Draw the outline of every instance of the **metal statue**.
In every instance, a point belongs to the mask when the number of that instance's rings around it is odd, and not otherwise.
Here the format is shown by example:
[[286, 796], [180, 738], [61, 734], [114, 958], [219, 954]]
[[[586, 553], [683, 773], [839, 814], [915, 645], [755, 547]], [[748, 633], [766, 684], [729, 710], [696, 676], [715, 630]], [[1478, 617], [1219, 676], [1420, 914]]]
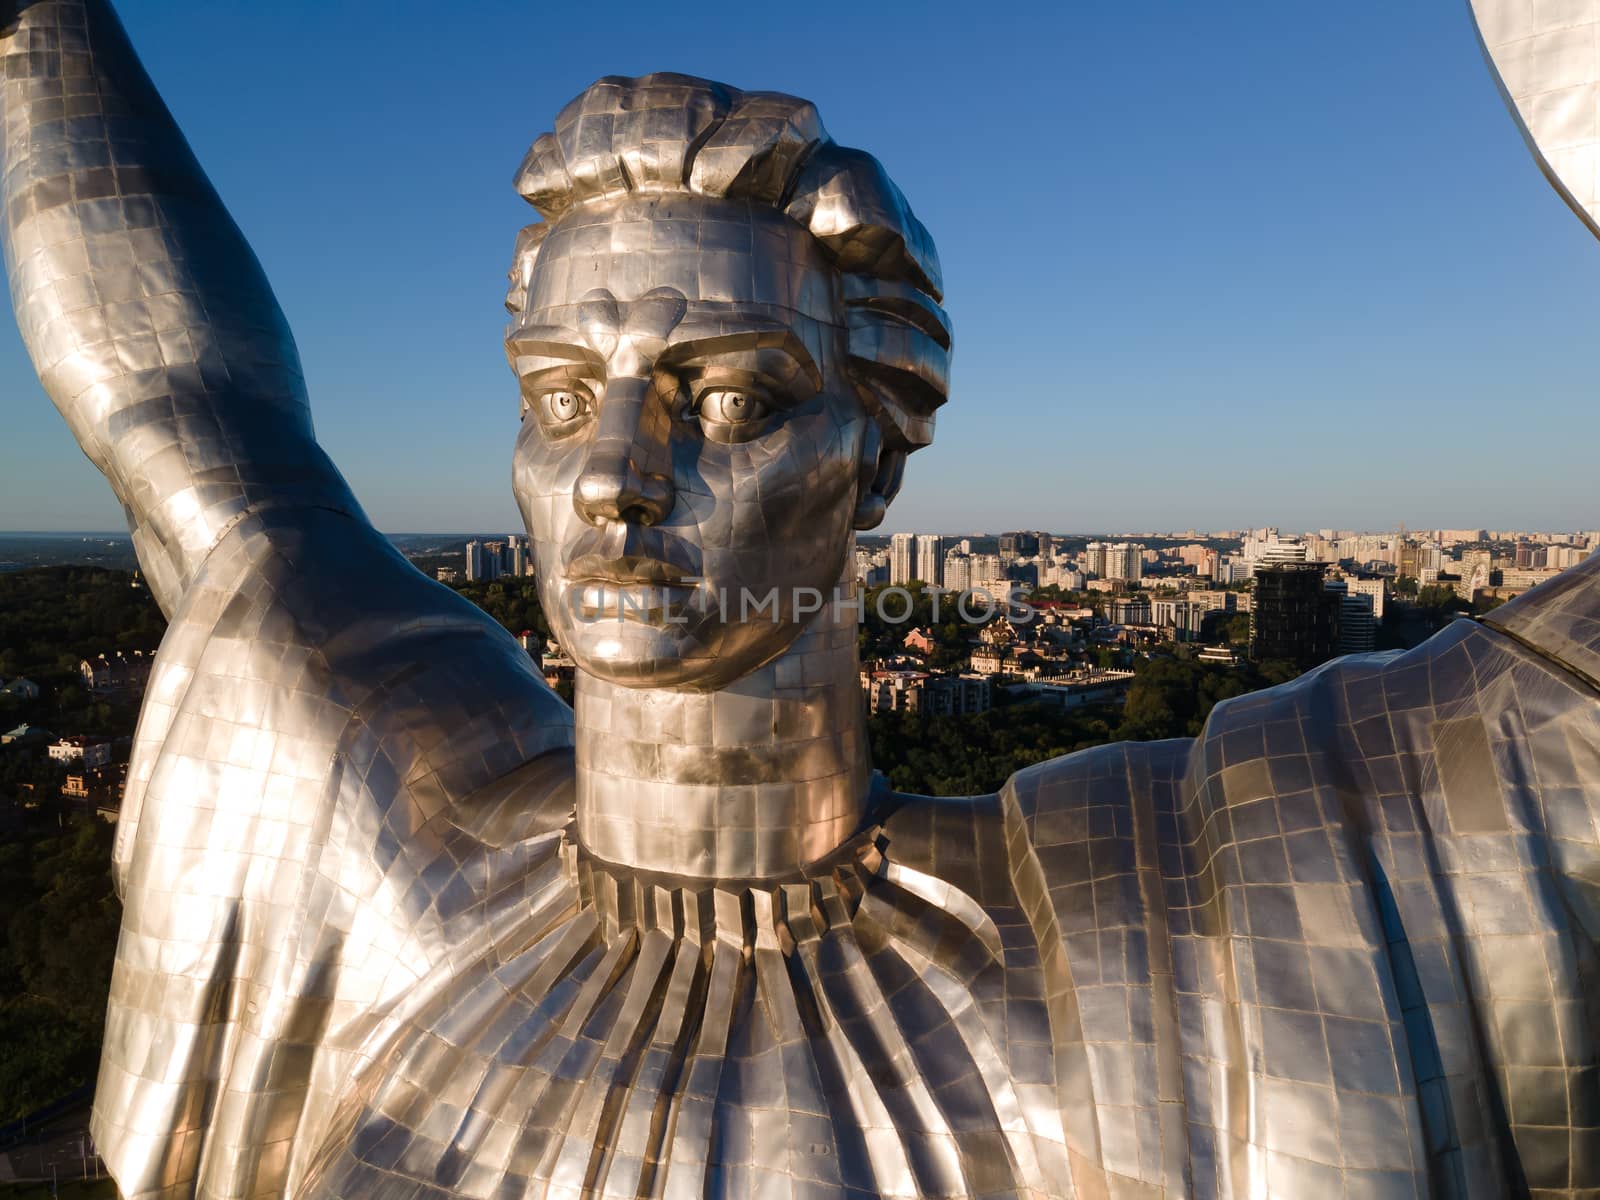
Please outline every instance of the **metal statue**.
[[1600, 235], [1600, 7], [1590, 0], [1471, 0], [1478, 34], [1492, 73], [1516, 123], [1545, 176], [1593, 234]]
[[542, 216], [517, 241], [505, 344], [522, 393], [513, 485], [535, 545], [543, 606], [579, 669], [575, 718], [513, 639], [464, 599], [417, 573], [370, 524], [314, 438], [295, 345], [257, 263], [194, 159], [104, 0], [21, 3], [1, 32], [5, 254], [18, 322], [46, 389], [125, 506], [145, 573], [170, 621], [138, 730], [114, 861], [125, 907], [92, 1128], [125, 1198], [164, 1197], [1327, 1197], [1590, 1195], [1600, 1184], [1597, 933], [1600, 929], [1600, 559], [1410, 653], [1338, 660], [1286, 686], [1221, 704], [1198, 740], [1106, 746], [1020, 772], [998, 794], [952, 801], [891, 794], [870, 773], [857, 678], [852, 531], [877, 525], [945, 396], [950, 337], [933, 243], [874, 158], [833, 144], [808, 102], [674, 75], [602, 79], [570, 104], [524, 160], [516, 185]]

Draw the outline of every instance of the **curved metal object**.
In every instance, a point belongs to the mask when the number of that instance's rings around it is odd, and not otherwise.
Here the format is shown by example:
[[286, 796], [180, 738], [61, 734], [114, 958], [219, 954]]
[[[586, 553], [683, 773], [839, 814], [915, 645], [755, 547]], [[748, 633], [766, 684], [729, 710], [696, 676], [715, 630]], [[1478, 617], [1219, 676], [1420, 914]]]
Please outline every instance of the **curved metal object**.
[[1469, 0], [1486, 59], [1512, 115], [1546, 178], [1591, 231], [1600, 237], [1600, 6], [1592, 0]]
[[260, 272], [101, 0], [40, 0], [0, 33], [6, 257], [20, 327], [51, 397], [122, 499], [170, 624], [145, 700], [115, 858], [125, 907], [93, 1127], [124, 1197], [1106, 1197], [1587, 1195], [1600, 1186], [1600, 1040], [1591, 1014], [1600, 892], [1600, 559], [1409, 654], [1340, 660], [1287, 686], [1219, 705], [1198, 740], [1101, 747], [1019, 772], [997, 795], [946, 801], [873, 792], [859, 700], [848, 567], [853, 530], [877, 524], [945, 394], [950, 336], [932, 243], [874, 159], [832, 144], [808, 103], [676, 75], [601, 80], [572, 103], [524, 160], [517, 186], [545, 218], [517, 239], [506, 345], [525, 405], [514, 476], [551, 618], [580, 667], [576, 724], [511, 638], [465, 601], [419, 575], [371, 528], [314, 440], [292, 341]]

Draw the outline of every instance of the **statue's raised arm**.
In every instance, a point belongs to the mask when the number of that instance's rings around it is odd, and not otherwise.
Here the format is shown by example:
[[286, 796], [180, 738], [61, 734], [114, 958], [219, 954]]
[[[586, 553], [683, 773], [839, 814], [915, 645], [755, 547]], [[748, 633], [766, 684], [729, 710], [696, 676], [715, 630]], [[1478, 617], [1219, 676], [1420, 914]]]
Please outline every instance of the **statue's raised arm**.
[[126, 1197], [267, 1195], [304, 1168], [316, 1138], [292, 1161], [277, 1130], [317, 1129], [366, 1042], [412, 997], [415, 980], [473, 937], [486, 911], [517, 912], [522, 869], [545, 855], [570, 808], [571, 711], [548, 688], [524, 649], [480, 609], [415, 570], [369, 523], [315, 439], [296, 347], [259, 264], [196, 161], [106, 0], [0, 1], [4, 248], [17, 319], [40, 380], [125, 507], [142, 567], [169, 620], [134, 738], [112, 863], [125, 907], [96, 1094], [95, 1141]]
[[244, 513], [272, 508], [316, 507], [362, 516], [346, 484], [315, 442], [302, 372], [292, 337], [259, 263], [203, 172], [105, 0], [21, 0], [1, 32], [5, 259], [18, 323], [39, 377], [88, 457], [105, 474], [127, 514], [140, 561], [157, 598], [169, 615], [205, 555]]

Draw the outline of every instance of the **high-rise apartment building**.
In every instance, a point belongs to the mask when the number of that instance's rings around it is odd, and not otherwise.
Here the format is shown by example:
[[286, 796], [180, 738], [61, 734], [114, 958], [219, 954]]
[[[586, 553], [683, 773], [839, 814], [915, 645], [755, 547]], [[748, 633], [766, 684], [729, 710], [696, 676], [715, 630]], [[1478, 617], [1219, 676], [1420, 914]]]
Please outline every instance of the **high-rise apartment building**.
[[970, 555], [954, 551], [946, 555], [941, 575], [943, 588], [957, 592], [969, 590], [972, 585], [972, 563]]
[[1142, 579], [1144, 546], [1139, 544], [1119, 543], [1105, 547], [1105, 567], [1102, 573], [1104, 578], [1126, 582], [1136, 582]]
[[1547, 549], [1546, 565], [1551, 568], [1564, 569], [1579, 564], [1587, 555], [1587, 551], [1577, 546], [1568, 544], [1550, 545]]
[[489, 580], [498, 578], [506, 573], [506, 542], [497, 540], [487, 540], [482, 543], [482, 579]]
[[1254, 566], [1235, 555], [1222, 554], [1218, 556], [1210, 576], [1216, 583], [1227, 584], [1241, 582], [1250, 578]]
[[974, 581], [983, 580], [997, 580], [1005, 577], [1003, 565], [999, 556], [994, 554], [976, 554], [971, 556], [971, 577]]
[[1087, 575], [1094, 578], [1104, 578], [1106, 574], [1106, 558], [1107, 546], [1100, 542], [1090, 542], [1086, 547], [1081, 559], [1082, 568]]
[[1515, 547], [1515, 567], [1519, 569], [1540, 569], [1548, 566], [1548, 546], [1520, 540]]
[[891, 536], [890, 547], [890, 583], [897, 585], [908, 583], [916, 578], [916, 535], [908, 533], [897, 533]]
[[1374, 613], [1374, 596], [1369, 592], [1352, 591], [1350, 585], [1363, 581], [1336, 579], [1325, 582], [1329, 594], [1337, 598], [1340, 607], [1337, 640], [1335, 648], [1338, 654], [1364, 653], [1375, 649], [1377, 623]]
[[938, 535], [921, 534], [916, 537], [916, 578], [923, 582], [936, 586], [941, 586], [944, 561], [944, 539]]
[[1000, 557], [1007, 561], [1021, 557], [1031, 557], [1038, 554], [1040, 549], [1040, 539], [1037, 534], [1024, 532], [1003, 533], [998, 539]]
[[863, 588], [869, 588], [889, 583], [888, 555], [880, 552], [875, 553], [858, 546], [855, 551], [855, 564], [857, 580]]
[[1334, 540], [1322, 538], [1319, 534], [1305, 538], [1305, 561], [1332, 563], [1338, 562], [1340, 558], [1338, 543]]
[[1151, 605], [1152, 622], [1159, 627], [1172, 629], [1174, 641], [1188, 641], [1198, 639], [1203, 631], [1206, 614], [1209, 610], [1206, 604], [1190, 599], [1166, 599], [1154, 601]]
[[1372, 614], [1376, 622], [1381, 623], [1384, 619], [1386, 611], [1388, 584], [1384, 578], [1347, 578], [1345, 582], [1347, 594], [1365, 596], [1370, 598]]
[[1396, 574], [1421, 581], [1436, 580], [1442, 565], [1442, 550], [1436, 542], [1405, 539], [1395, 549]]
[[470, 540], [465, 546], [465, 577], [467, 581], [472, 582], [484, 579], [484, 551], [482, 543], [476, 540]]

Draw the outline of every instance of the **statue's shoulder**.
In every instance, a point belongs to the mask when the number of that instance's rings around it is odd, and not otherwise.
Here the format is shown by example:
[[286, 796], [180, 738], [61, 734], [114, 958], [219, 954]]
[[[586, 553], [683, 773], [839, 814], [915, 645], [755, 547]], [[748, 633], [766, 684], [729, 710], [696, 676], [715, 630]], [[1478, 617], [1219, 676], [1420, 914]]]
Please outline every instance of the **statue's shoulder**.
[[[1107, 744], [1051, 759], [1014, 773], [994, 795], [953, 799], [905, 797], [888, 823], [893, 857], [952, 881], [972, 861], [1008, 864], [1010, 874], [1033, 869], [1058, 903], [1078, 906], [1084, 899], [1068, 893], [1086, 886], [1108, 888], [1111, 877], [1131, 876], [1139, 863], [1154, 865], [1162, 847], [1184, 842], [1183, 828], [1197, 818], [1197, 803], [1209, 811], [1301, 792], [1315, 751], [1306, 741], [1328, 735], [1346, 718], [1348, 691], [1383, 693], [1386, 657], [1342, 660], [1296, 681], [1217, 704], [1199, 737]], [[1181, 873], [1183, 864], [1167, 864]]]
[[[489, 809], [510, 811], [492, 785], [516, 774], [524, 810], [531, 790], [544, 785], [551, 799], [540, 826], [556, 820], [569, 795], [572, 712], [544, 683], [537, 665], [505, 630], [464, 598], [426, 578], [371, 532], [339, 513], [298, 513], [289, 519], [270, 511], [242, 520], [207, 558], [176, 609], [154, 666], [136, 741], [118, 839], [118, 867], [132, 867], [147, 813], [191, 824], [195, 813], [225, 810], [253, 830], [261, 817], [292, 824], [309, 840], [324, 837], [335, 809], [362, 825], [412, 830], [478, 796], [488, 797], [461, 821], [501, 837], [511, 825]], [[537, 784], [520, 771], [541, 758], [568, 764]]]
[[1486, 626], [1509, 635], [1585, 679], [1600, 680], [1600, 555], [1592, 554], [1586, 560], [1488, 613], [1482, 620]]
[[335, 742], [334, 753], [366, 736], [440, 765], [453, 742], [483, 769], [463, 771], [450, 790], [461, 796], [546, 751], [571, 747], [572, 712], [548, 687], [527, 653], [499, 624], [465, 598], [421, 574], [383, 539], [340, 513], [317, 512], [281, 519], [272, 511], [242, 521], [207, 559], [173, 617], [155, 669], [174, 668], [172, 699], [181, 704], [203, 686], [208, 716], [266, 729], [287, 724], [299, 738]]
[[959, 886], [982, 901], [986, 895], [997, 896], [996, 887], [1013, 890], [1020, 879], [1037, 875], [1047, 888], [1088, 878], [1091, 847], [1101, 865], [1133, 861], [1135, 829], [1149, 826], [1157, 811], [1171, 808], [1195, 743], [1190, 739], [1144, 743], [1115, 743], [1071, 753], [1018, 771], [994, 794], [953, 798], [902, 796], [885, 826], [894, 860]]
[[1065, 755], [1014, 773], [999, 794], [1015, 806], [1019, 818], [1026, 822], [1034, 844], [1050, 844], [1066, 834], [1069, 828], [1089, 833], [1088, 821], [1099, 834], [1126, 827], [1133, 809], [1151, 804], [1156, 794], [1181, 777], [1197, 744], [1188, 738], [1146, 742], [1118, 742]]
[[1262, 822], [1282, 830], [1333, 821], [1327, 784], [1370, 759], [1382, 765], [1394, 758], [1393, 714], [1412, 711], [1415, 695], [1452, 687], [1454, 679], [1474, 671], [1473, 646], [1484, 640], [1482, 632], [1467, 624], [1406, 655], [1387, 653], [1340, 658], [1285, 684], [1218, 703], [1197, 738], [1106, 744], [1049, 760], [1014, 773], [996, 794], [958, 799], [904, 797], [887, 827], [894, 858], [951, 880], [972, 862], [1009, 864], [1012, 875], [1033, 861], [1058, 904], [1069, 901], [1065, 892], [1093, 880], [1131, 873], [1138, 862], [1151, 867], [1165, 854], [1160, 872], [1180, 877], [1205, 865], [1186, 856], [1197, 838], [1216, 849], [1247, 839]]

